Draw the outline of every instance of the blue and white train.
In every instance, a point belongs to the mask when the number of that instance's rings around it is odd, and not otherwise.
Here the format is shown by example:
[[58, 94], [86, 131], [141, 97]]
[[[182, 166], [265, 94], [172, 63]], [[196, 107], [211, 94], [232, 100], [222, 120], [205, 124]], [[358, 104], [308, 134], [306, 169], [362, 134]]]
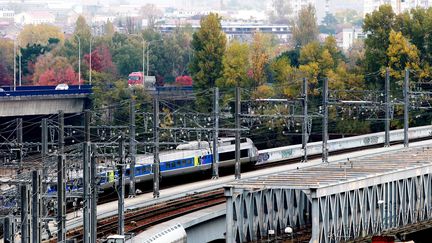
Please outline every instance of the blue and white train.
[[[161, 177], [167, 177], [187, 174], [210, 170], [212, 165], [213, 157], [212, 147], [209, 142], [201, 141], [194, 141], [184, 144], [178, 145], [175, 150], [163, 152], [159, 154]], [[154, 166], [152, 153], [145, 155], [140, 155], [136, 156], [135, 177], [137, 183], [142, 182], [153, 180], [153, 171], [152, 167]], [[226, 167], [234, 165], [235, 161], [235, 138], [219, 138], [218, 143], [219, 167]], [[240, 160], [242, 164], [249, 163], [255, 163], [258, 157], [258, 151], [250, 138], [241, 138], [240, 143]], [[108, 170], [103, 172], [99, 173], [99, 189], [107, 189], [113, 187], [118, 175], [118, 170]], [[82, 187], [82, 177], [73, 181], [67, 182], [66, 191], [79, 191]], [[131, 168], [127, 167], [125, 171], [125, 179], [126, 185], [129, 181]], [[55, 184], [48, 187], [48, 193], [57, 191]]]
[[[176, 149], [172, 151], [161, 152], [159, 155], [161, 177], [167, 177], [210, 170], [212, 165], [213, 157], [212, 147], [210, 143], [205, 141], [193, 141], [185, 144], [178, 145]], [[218, 143], [219, 167], [225, 167], [234, 165], [235, 161], [235, 138], [219, 138]], [[137, 183], [153, 180], [153, 172], [152, 168], [154, 159], [152, 154], [147, 155], [138, 155], [136, 158], [137, 164], [135, 168], [135, 177]], [[252, 163], [256, 162], [258, 155], [258, 151], [250, 138], [241, 138], [240, 143], [240, 160], [242, 164], [247, 163]], [[104, 189], [112, 186], [118, 175], [118, 171], [113, 170], [104, 172], [100, 174], [100, 188]], [[130, 168], [128, 167], [125, 172], [125, 178], [127, 184], [130, 173]]]

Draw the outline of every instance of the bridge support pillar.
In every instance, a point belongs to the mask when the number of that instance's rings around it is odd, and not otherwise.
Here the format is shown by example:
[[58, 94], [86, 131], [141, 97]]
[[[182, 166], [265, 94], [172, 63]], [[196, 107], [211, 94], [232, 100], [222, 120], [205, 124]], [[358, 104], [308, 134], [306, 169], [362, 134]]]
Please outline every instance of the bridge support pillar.
[[230, 189], [225, 190], [226, 204], [227, 205], [226, 212], [226, 243], [233, 243], [235, 242], [233, 229], [234, 227], [233, 212], [234, 214], [233, 204], [233, 200], [232, 196], [233, 196], [231, 187]]
[[312, 213], [312, 233], [310, 243], [319, 243], [320, 224], [319, 219], [320, 221], [319, 206], [319, 199], [317, 198], [312, 198], [312, 209], [311, 207]]

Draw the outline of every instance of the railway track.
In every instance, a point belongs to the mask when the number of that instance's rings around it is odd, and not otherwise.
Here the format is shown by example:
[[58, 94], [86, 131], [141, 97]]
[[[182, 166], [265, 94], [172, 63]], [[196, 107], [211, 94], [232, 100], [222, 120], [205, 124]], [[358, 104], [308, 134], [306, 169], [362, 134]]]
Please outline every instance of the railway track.
[[[153, 205], [139, 209], [131, 210], [125, 212], [125, 232], [130, 234], [131, 233], [138, 234], [149, 227], [198, 210], [224, 203], [226, 200], [223, 193], [223, 189], [216, 190], [199, 193]], [[97, 239], [103, 239], [110, 235], [117, 233], [118, 227], [118, 220], [117, 216], [114, 216], [98, 220], [97, 229]], [[250, 171], [290, 163], [299, 162], [299, 158], [295, 158], [278, 162], [260, 165], [256, 166], [252, 166], [245, 171]], [[76, 242], [83, 242], [83, 227], [79, 227], [67, 232], [67, 239], [76, 239]], [[330, 155], [336, 155], [358, 151], [358, 148], [354, 148], [331, 152]], [[363, 147], [361, 148], [364, 149], [383, 147], [382, 143]], [[104, 203], [116, 200], [118, 198], [115, 197], [111, 198], [107, 198], [102, 202]], [[315, 159], [321, 156], [319, 153], [318, 155], [310, 155], [308, 159]], [[409, 142], [423, 141], [421, 140], [431, 139], [430, 138], [425, 138], [412, 140]], [[391, 145], [399, 144], [403, 143], [400, 141], [391, 142]], [[56, 237], [44, 242], [56, 242]]]
[[[125, 211], [125, 232], [129, 234], [138, 234], [149, 227], [174, 218], [213, 206], [226, 202], [223, 189], [215, 190], [191, 195], [162, 203], [134, 210]], [[97, 239], [103, 239], [110, 235], [117, 233], [118, 225], [118, 216], [114, 216], [98, 220], [97, 228]], [[67, 236], [68, 239], [75, 239], [78, 243], [83, 242], [83, 228], [81, 227], [68, 231]], [[45, 242], [56, 242], [55, 238]]]

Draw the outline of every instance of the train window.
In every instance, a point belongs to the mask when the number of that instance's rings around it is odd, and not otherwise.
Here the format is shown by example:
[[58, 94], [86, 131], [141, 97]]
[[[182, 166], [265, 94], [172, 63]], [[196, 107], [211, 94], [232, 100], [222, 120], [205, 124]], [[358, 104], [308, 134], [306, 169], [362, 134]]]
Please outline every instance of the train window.
[[239, 157], [244, 158], [249, 156], [248, 149], [244, 149], [240, 151], [240, 155], [242, 155]]
[[126, 169], [125, 175], [128, 176], [130, 175], [130, 169]]
[[[246, 143], [247, 141], [247, 139], [245, 138], [240, 138], [240, 143]], [[236, 143], [235, 142], [237, 141], [233, 140], [229, 143], [232, 145]]]
[[221, 161], [234, 160], [235, 158], [235, 151], [229, 151], [231, 152], [227, 152], [221, 153], [219, 155], [219, 161]]
[[[229, 151], [231, 152], [227, 152], [221, 153], [219, 155], [219, 161], [235, 160], [235, 151]], [[240, 151], [240, 158], [244, 158], [249, 157], [248, 149], [244, 149]]]
[[186, 165], [186, 160], [182, 160], [182, 167], [185, 167]]
[[181, 166], [181, 161], [179, 160], [177, 161], [176, 162], [176, 167], [180, 168]]

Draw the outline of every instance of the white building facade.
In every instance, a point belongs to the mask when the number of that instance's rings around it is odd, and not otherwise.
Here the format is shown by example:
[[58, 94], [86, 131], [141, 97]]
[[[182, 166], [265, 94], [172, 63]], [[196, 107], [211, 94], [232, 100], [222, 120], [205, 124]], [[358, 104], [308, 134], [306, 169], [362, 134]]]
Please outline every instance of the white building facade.
[[363, 32], [362, 28], [358, 28], [354, 27], [355, 28], [344, 28], [342, 32], [342, 39], [341, 46], [344, 51], [350, 50], [348, 49], [351, 48], [356, 40], [360, 40], [365, 39], [366, 35]]
[[14, 19], [15, 13], [13, 10], [10, 10], [0, 9], [0, 19]]
[[35, 25], [42, 24], [53, 24], [55, 21], [55, 15], [51, 14], [50, 12], [44, 11], [34, 11], [30, 12], [25, 12], [17, 14], [14, 17], [16, 25], [17, 24], [24, 25], [31, 24]]
[[386, 4], [390, 4], [392, 7], [394, 12], [398, 14], [404, 12], [413, 8], [420, 7], [425, 8], [432, 7], [432, 0], [364, 0], [364, 5], [363, 12], [364, 10], [364, 15], [371, 13], [375, 10], [377, 10], [381, 5]]

